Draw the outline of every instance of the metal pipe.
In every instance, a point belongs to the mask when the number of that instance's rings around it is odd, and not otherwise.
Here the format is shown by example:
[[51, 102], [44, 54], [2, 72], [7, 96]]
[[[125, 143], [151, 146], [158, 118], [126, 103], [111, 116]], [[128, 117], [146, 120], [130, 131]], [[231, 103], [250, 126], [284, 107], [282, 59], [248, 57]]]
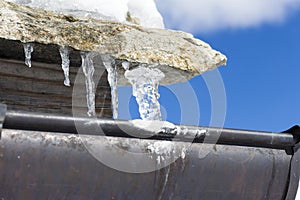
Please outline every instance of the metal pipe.
[[[2, 138], [0, 142], [0, 199], [134, 199], [152, 200], [157, 199], [202, 199], [206, 200], [215, 199], [245, 200], [250, 199], [282, 199], [285, 195], [285, 189], [288, 182], [289, 168], [291, 156], [287, 155], [281, 150], [258, 148], [217, 145], [215, 150], [209, 145], [196, 143], [189, 145], [183, 142], [173, 142], [171, 150], [166, 149], [167, 154], [160, 150], [149, 150], [160, 141], [120, 138], [111, 138], [92, 136], [84, 136], [80, 137], [68, 134], [58, 134], [54, 133], [4, 129]], [[186, 152], [184, 157], [176, 159], [164, 168], [158, 168], [173, 158], [180, 155], [182, 151]], [[127, 173], [128, 169], [136, 169], [138, 173]], [[134, 152], [143, 157], [132, 156]], [[186, 151], [182, 148], [189, 146]]]
[[289, 177], [288, 184], [286, 190], [286, 195], [285, 200], [292, 200], [296, 199], [296, 197], [298, 190], [299, 186], [300, 168], [300, 156], [299, 145], [298, 143], [295, 147], [295, 152], [291, 160]]
[[156, 132], [149, 130], [141, 129], [135, 126], [129, 121], [102, 119], [97, 119], [85, 118], [48, 114], [42, 114], [13, 111], [8, 111], [4, 122], [3, 127], [7, 129], [13, 129], [37, 131], [43, 131], [67, 133], [72, 133], [90, 135], [103, 135], [116, 137], [137, 138], [142, 138], [164, 140], [182, 141], [202, 143], [213, 143], [229, 145], [247, 146], [289, 150], [293, 148], [297, 141], [291, 133], [277, 133], [239, 130], [205, 127], [187, 126], [179, 125], [176, 130], [167, 128]]
[[1, 138], [1, 134], [3, 125], [4, 119], [6, 115], [7, 107], [5, 104], [0, 104], [0, 140]]

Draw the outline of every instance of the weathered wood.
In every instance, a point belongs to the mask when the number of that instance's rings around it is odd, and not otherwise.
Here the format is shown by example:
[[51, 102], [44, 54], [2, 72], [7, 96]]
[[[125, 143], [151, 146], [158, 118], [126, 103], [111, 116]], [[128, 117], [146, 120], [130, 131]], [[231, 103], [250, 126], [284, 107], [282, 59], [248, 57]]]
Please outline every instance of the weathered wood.
[[[32, 54], [32, 60], [35, 61], [41, 62], [43, 63], [58, 64], [62, 61], [61, 60], [59, 53], [59, 47], [60, 46], [51, 44], [45, 45], [46, 44], [33, 43], [34, 45], [34, 51]], [[23, 43], [19, 41], [12, 40], [8, 40], [1, 38], [0, 39], [0, 58], [3, 58], [16, 60], [20, 60], [20, 61], [25, 59], [23, 47]], [[81, 63], [81, 59], [80, 56], [79, 51], [76, 51], [71, 48], [70, 51], [70, 58], [71, 66], [76, 67], [80, 67]], [[47, 68], [47, 65], [44, 65], [43, 68]], [[77, 70], [75, 67], [73, 71]]]
[[[72, 114], [72, 101], [75, 97], [76, 102], [81, 102], [81, 105], [73, 105], [76, 110], [80, 110], [82, 113], [86, 113], [85, 96], [86, 95], [84, 81], [77, 81], [77, 96], [73, 97], [73, 86], [69, 87], [64, 86], [63, 81], [64, 79], [63, 72], [59, 63], [53, 64], [48, 64], [37, 62], [32, 62], [32, 67], [28, 68], [23, 61], [0, 59], [0, 102], [7, 104], [8, 108], [9, 109], [38, 112], [55, 113]], [[98, 66], [95, 71], [101, 70], [102, 77], [101, 77], [97, 87], [96, 98], [96, 111], [99, 117], [112, 117], [111, 106], [111, 101], [110, 88], [108, 84], [106, 76], [107, 76], [106, 71]], [[78, 66], [74, 67], [70, 67], [70, 78], [73, 84], [77, 73], [81, 74], [82, 73]], [[3, 55], [3, 51], [0, 51], [0, 55]], [[96, 75], [100, 73], [95, 73]]]

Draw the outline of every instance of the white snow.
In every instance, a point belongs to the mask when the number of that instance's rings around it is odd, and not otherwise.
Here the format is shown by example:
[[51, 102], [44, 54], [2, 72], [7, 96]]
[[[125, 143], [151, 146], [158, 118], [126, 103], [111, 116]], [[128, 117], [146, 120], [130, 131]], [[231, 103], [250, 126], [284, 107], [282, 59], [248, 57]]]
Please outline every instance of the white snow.
[[138, 18], [142, 26], [150, 28], [164, 28], [163, 20], [162, 17], [158, 11], [154, 0], [67, 0], [15, 0], [6, 0], [8, 1], [26, 5], [28, 6], [41, 8], [43, 9], [55, 11], [81, 15], [85, 14], [96, 18], [112, 20], [113, 21], [126, 22], [127, 12], [129, 12], [132, 17]]
[[154, 0], [129, 0], [128, 5], [128, 9], [131, 15], [138, 18], [139, 19], [142, 26], [152, 28], [162, 28], [163, 30], [164, 26], [163, 19], [161, 15], [158, 11], [155, 3]]
[[175, 129], [176, 127], [175, 125], [169, 122], [165, 121], [157, 121], [146, 120], [137, 119], [129, 121], [131, 123], [136, 127], [144, 130], [154, 132], [152, 133], [157, 133], [161, 131], [161, 130], [166, 128], [171, 129]]
[[147, 147], [147, 151], [148, 150], [153, 154], [157, 156], [156, 158], [157, 162], [160, 165], [162, 161], [163, 162], [169, 159], [170, 159], [172, 154], [175, 154], [175, 150], [174, 143], [171, 141], [158, 141], [151, 144]]
[[177, 158], [181, 157], [181, 159], [185, 159], [188, 152], [188, 150], [191, 144], [187, 143], [183, 143], [180, 145], [174, 145], [174, 142], [172, 141], [156, 141], [154, 142], [152, 144], [152, 142], [147, 145], [146, 148], [149, 152], [152, 158], [156, 158], [156, 161], [158, 165], [162, 165], [169, 164], [172, 162], [174, 162]]

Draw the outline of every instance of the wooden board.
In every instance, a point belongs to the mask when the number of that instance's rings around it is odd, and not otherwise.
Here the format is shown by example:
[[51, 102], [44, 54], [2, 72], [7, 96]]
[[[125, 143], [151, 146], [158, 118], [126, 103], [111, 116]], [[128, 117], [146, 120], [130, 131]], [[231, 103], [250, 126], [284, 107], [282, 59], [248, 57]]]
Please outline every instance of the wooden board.
[[[14, 60], [0, 59], [0, 102], [7, 104], [8, 109], [35, 112], [57, 113], [72, 115], [72, 100], [80, 98], [81, 105], [74, 105], [76, 109], [82, 110], [82, 113], [86, 113], [85, 96], [86, 95], [84, 81], [78, 81], [77, 90], [76, 97], [72, 97], [73, 93], [73, 86], [76, 75], [82, 73], [79, 67], [77, 66], [70, 68], [70, 77], [72, 85], [71, 87], [64, 86], [63, 81], [64, 79], [63, 72], [59, 63], [55, 64], [49, 64], [38, 62], [32, 62], [32, 67], [28, 68], [23, 61]], [[111, 101], [110, 88], [106, 77], [107, 75], [104, 69], [98, 66], [95, 74], [100, 74], [96, 72], [101, 69], [101, 77], [97, 87], [96, 98], [96, 111], [98, 116], [111, 118], [112, 114], [111, 107]]]

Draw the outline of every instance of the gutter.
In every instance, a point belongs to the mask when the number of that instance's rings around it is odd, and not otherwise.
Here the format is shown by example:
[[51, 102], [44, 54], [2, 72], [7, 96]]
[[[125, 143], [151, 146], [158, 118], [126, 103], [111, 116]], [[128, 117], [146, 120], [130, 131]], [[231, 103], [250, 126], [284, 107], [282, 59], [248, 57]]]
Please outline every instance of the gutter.
[[[182, 125], [178, 126], [176, 130], [166, 128], [161, 130], [158, 132], [154, 132], [136, 127], [128, 121], [104, 119], [66, 116], [62, 115], [44, 114], [15, 111], [7, 111], [3, 127], [7, 129], [14, 129], [36, 131], [56, 132], [78, 134], [79, 132], [85, 135], [102, 135], [114, 137], [129, 138], [144, 138], [158, 140], [166, 140], [201, 143], [206, 143], [243, 146], [268, 148], [285, 150], [289, 155], [293, 154], [294, 145], [300, 140], [297, 136], [287, 132], [283, 133], [279, 133], [255, 131], [217, 128], [207, 127], [186, 126]], [[216, 136], [220, 136], [217, 140]]]
[[[42, 194], [35, 199], [42, 197], [57, 197], [50, 187], [42, 184], [27, 185], [36, 179], [55, 183], [52, 187], [63, 196], [77, 193], [71, 192], [71, 188], [82, 188], [82, 192], [86, 198], [91, 191], [99, 191], [96, 196], [111, 192], [117, 195], [121, 191], [131, 191], [129, 194], [135, 197], [142, 197], [149, 199], [147, 192], [135, 194], [126, 185], [128, 181], [133, 181], [134, 185], [147, 184], [154, 189], [156, 184], [165, 187], [165, 181], [162, 177], [162, 183], [149, 184], [156, 180], [160, 180], [160, 174], [171, 179], [184, 172], [184, 176], [175, 182], [176, 187], [183, 190], [182, 194], [193, 196], [196, 191], [189, 193], [191, 187], [190, 180], [198, 181], [194, 189], [204, 186], [219, 192], [209, 194], [209, 190], [201, 190], [201, 195], [217, 195], [227, 192], [230, 197], [247, 198], [240, 193], [232, 194], [226, 189], [229, 180], [233, 181], [231, 186], [236, 186], [235, 181], [243, 181], [239, 184], [246, 184], [249, 191], [257, 191], [253, 197], [261, 197], [261, 192], [265, 190], [265, 199], [282, 199], [291, 200], [295, 199], [298, 189], [300, 170], [300, 158], [299, 143], [300, 129], [297, 125], [282, 133], [278, 133], [205, 127], [188, 126], [180, 125], [173, 129], [164, 128], [157, 132], [141, 129], [133, 125], [128, 121], [101, 119], [94, 119], [82, 117], [73, 117], [69, 116], [6, 110], [6, 106], [0, 104], [0, 135], [2, 127], [4, 129], [0, 149], [0, 162], [2, 166], [0, 176], [0, 180], [10, 180], [1, 183], [0, 194], [9, 197], [13, 195], [13, 188], [20, 187], [24, 189], [18, 194], [35, 194], [46, 189], [51, 192]], [[81, 150], [81, 144], [68, 139], [68, 134], [78, 134], [83, 133], [92, 139], [99, 135], [114, 137], [123, 144], [126, 138], [143, 139], [155, 142], [159, 140], [175, 141], [176, 145], [182, 142], [194, 142], [196, 146], [194, 146], [186, 159], [178, 160], [168, 168], [149, 174], [141, 174], [135, 178], [126, 173], [120, 173], [101, 165], [85, 150]], [[209, 147], [199, 146], [200, 143], [213, 143], [215, 135], [220, 136], [216, 143], [218, 150], [202, 159], [198, 159], [198, 151]], [[108, 190], [103, 186], [97, 185], [99, 180], [93, 177], [100, 177], [101, 181], [107, 183], [115, 179], [112, 184], [122, 183], [115, 192]], [[172, 181], [167, 184], [167, 189], [163, 189], [157, 196], [169, 195], [172, 188]], [[17, 171], [23, 171], [20, 180], [25, 182], [18, 182], [20, 178], [7, 179]], [[55, 141], [45, 140], [43, 136], [56, 137]], [[22, 158], [22, 163], [28, 163], [19, 169], [17, 164]], [[85, 186], [77, 181], [84, 180], [90, 184]], [[102, 142], [96, 144], [100, 147], [105, 146], [104, 138]], [[54, 172], [59, 176], [50, 176], [49, 170]], [[61, 146], [57, 145], [57, 141], [66, 141]], [[199, 179], [193, 178], [196, 173], [203, 178]], [[252, 185], [252, 177], [259, 181]], [[261, 190], [257, 190], [259, 183], [263, 183]], [[216, 196], [208, 196], [202, 199], [211, 199]], [[207, 180], [211, 180], [212, 185], [207, 186]], [[240, 179], [241, 175], [249, 179]], [[69, 187], [60, 187], [61, 183]], [[238, 146], [250, 147], [244, 149]], [[119, 175], [123, 181], [118, 181]], [[60, 177], [58, 183], [55, 177]], [[28, 172], [29, 165], [32, 171]], [[72, 169], [76, 169], [73, 174]], [[94, 172], [99, 175], [94, 176]]]
[[7, 107], [5, 104], [0, 104], [0, 140], [1, 138], [1, 134], [3, 126], [4, 120], [6, 115]]

